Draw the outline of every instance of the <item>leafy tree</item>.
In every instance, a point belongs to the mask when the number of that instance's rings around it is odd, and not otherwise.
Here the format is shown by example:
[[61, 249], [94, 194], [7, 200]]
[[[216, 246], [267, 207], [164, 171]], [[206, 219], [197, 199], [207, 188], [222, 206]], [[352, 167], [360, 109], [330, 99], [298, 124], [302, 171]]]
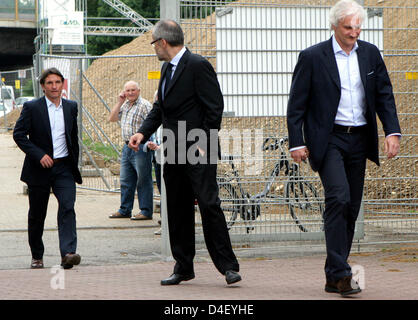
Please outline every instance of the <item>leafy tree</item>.
[[34, 96], [33, 85], [32, 79], [31, 78], [27, 80], [25, 84], [22, 88], [22, 96]]
[[[134, 37], [97, 36], [88, 36], [87, 45], [87, 50], [90, 55], [101, 55], [109, 51], [117, 48], [133, 40]], [[159, 0], [123, 0], [124, 3], [145, 18], [159, 18]], [[122, 15], [114, 9], [102, 1], [94, 0], [88, 0], [87, 3], [88, 17], [122, 17]], [[129, 20], [91, 20], [87, 23], [91, 25], [122, 26], [135, 27], [137, 26]]]

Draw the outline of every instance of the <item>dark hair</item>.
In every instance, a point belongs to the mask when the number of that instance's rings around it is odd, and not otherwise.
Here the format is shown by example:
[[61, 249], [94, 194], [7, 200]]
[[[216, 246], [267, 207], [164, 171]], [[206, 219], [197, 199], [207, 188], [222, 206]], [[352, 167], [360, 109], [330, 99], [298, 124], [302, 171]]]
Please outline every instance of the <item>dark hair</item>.
[[154, 27], [152, 34], [155, 39], [165, 39], [169, 45], [174, 46], [184, 45], [184, 36], [183, 31], [179, 24], [176, 21], [167, 19], [168, 20], [160, 20]]
[[54, 74], [60, 77], [61, 77], [62, 82], [64, 82], [64, 77], [61, 72], [57, 69], [53, 67], [51, 68], [49, 68], [43, 71], [41, 75], [39, 80], [42, 85], [45, 83], [45, 80], [49, 75]]

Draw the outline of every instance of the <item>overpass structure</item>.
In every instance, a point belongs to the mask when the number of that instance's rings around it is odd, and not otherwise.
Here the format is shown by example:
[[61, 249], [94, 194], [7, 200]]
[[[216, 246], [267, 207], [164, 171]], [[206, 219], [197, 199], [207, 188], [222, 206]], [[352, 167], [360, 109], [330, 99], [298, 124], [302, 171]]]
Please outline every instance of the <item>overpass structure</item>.
[[32, 57], [35, 52], [34, 40], [37, 34], [37, 1], [25, 0], [27, 1], [17, 0], [0, 1], [0, 71], [19, 69], [28, 67], [33, 64]]
[[73, 11], [84, 12], [81, 17], [84, 33], [81, 38], [92, 35], [97, 36], [122, 36], [135, 37], [140, 35], [152, 28], [153, 24], [126, 5], [120, 0], [101, 0], [134, 24], [134, 27], [96, 26], [91, 26], [86, 23], [87, 18], [86, 14], [87, 10], [86, 0], [2, 0], [0, 3], [0, 71], [14, 70], [28, 67], [33, 64], [33, 55], [37, 52], [60, 54], [81, 54], [85, 53], [85, 49], [84, 45], [57, 45], [52, 42], [51, 38], [54, 33], [54, 27], [50, 27], [52, 22], [47, 19], [56, 10], [66, 13], [71, 6]]

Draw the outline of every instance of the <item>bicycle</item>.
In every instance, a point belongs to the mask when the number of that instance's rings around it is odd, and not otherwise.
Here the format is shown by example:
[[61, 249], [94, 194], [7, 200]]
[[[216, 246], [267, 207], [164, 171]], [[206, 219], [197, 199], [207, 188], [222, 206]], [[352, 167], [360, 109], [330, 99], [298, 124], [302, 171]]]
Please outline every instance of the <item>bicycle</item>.
[[[261, 205], [270, 203], [273, 198], [276, 202], [279, 198], [286, 205], [293, 220], [302, 232], [323, 231], [323, 218], [324, 206], [314, 185], [305, 179], [300, 173], [300, 166], [296, 163], [291, 163], [287, 157], [287, 151], [285, 147], [288, 141], [288, 137], [278, 138], [274, 138], [270, 137], [265, 139], [262, 147], [262, 151], [273, 150], [279, 149], [280, 155], [271, 172], [268, 180], [265, 184], [262, 192], [251, 195], [243, 188], [240, 175], [234, 164], [237, 157], [229, 155], [220, 159], [229, 161], [233, 175], [218, 177], [219, 195], [222, 201], [221, 206], [224, 212], [227, 222], [228, 230], [234, 225], [239, 217], [247, 225], [246, 229], [248, 234], [255, 227], [251, 224], [261, 215]], [[272, 186], [282, 171], [287, 176], [287, 180], [284, 184], [284, 197], [276, 196], [271, 194], [271, 190]]]

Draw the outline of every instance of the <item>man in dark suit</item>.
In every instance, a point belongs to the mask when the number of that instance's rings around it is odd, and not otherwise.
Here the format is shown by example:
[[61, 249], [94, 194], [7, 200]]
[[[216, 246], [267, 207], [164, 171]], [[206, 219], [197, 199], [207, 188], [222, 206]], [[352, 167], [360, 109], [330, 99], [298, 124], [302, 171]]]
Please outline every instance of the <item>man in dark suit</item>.
[[367, 158], [379, 165], [376, 113], [381, 120], [386, 137], [384, 142], [386, 157], [393, 158], [399, 151], [400, 128], [390, 80], [379, 50], [372, 44], [358, 40], [362, 23], [366, 15], [364, 9], [353, 0], [341, 0], [330, 10], [330, 21], [334, 34], [331, 39], [303, 50], [300, 54], [293, 76], [287, 112], [287, 119], [289, 138], [289, 146], [292, 157], [297, 163], [309, 158], [311, 168], [319, 173], [325, 192], [325, 201], [324, 224], [327, 252], [325, 267], [326, 281], [325, 291], [346, 295], [361, 292], [359, 286], [352, 278], [351, 268], [347, 262], [352, 243], [356, 221], [359, 211], [362, 197], [366, 164]]
[[74, 208], [76, 193], [75, 182], [82, 184], [82, 179], [78, 167], [79, 148], [77, 118], [78, 109], [76, 102], [61, 98], [64, 82], [64, 76], [55, 68], [51, 68], [44, 71], [40, 78], [40, 83], [44, 92], [45, 96], [25, 103], [20, 116], [14, 128], [13, 137], [19, 148], [26, 154], [20, 179], [28, 185], [29, 206], [28, 223], [29, 243], [32, 255], [31, 268], [43, 268], [43, 261], [44, 247], [42, 238], [50, 193], [51, 188], [58, 201], [58, 225], [61, 265], [64, 269], [68, 269], [80, 263], [80, 256], [76, 252], [77, 239], [76, 230], [76, 218]]
[[169, 137], [163, 144], [168, 156], [163, 167], [163, 174], [167, 192], [168, 222], [171, 251], [176, 262], [173, 274], [168, 278], [161, 281], [161, 285], [175, 285], [194, 278], [193, 260], [195, 255], [195, 199], [197, 199], [201, 214], [205, 241], [210, 255], [218, 271], [224, 275], [228, 284], [240, 281], [239, 265], [232, 249], [224, 215], [221, 208], [216, 178], [218, 146], [217, 134], [221, 124], [223, 108], [223, 98], [215, 71], [209, 62], [201, 56], [192, 53], [184, 47], [184, 37], [182, 29], [174, 20], [162, 20], [154, 27], [152, 35], [153, 39], [152, 44], [160, 61], [167, 61], [162, 65], [161, 78], [158, 90], [158, 99], [137, 133], [131, 137], [129, 146], [137, 151], [140, 142], [144, 142], [163, 124], [163, 136]]

